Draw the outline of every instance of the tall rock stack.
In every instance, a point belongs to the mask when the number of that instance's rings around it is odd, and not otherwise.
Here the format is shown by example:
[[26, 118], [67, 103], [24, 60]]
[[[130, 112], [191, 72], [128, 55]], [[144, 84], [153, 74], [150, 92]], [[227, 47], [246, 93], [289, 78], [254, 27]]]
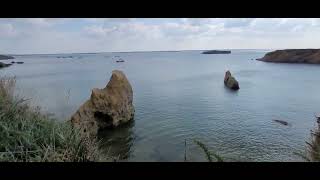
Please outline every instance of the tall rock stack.
[[233, 90], [237, 90], [240, 89], [239, 86], [239, 84], [237, 80], [232, 76], [230, 71], [227, 71], [225, 74], [224, 83], [227, 87]]

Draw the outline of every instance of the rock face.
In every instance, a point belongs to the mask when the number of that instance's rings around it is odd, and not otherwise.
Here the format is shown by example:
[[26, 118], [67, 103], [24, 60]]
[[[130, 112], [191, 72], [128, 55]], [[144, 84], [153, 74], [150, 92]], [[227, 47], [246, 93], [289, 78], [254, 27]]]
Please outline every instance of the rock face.
[[285, 63], [303, 63], [316, 64], [320, 64], [320, 49], [288, 49], [286, 50], [278, 50], [271, 52], [267, 53], [263, 58], [256, 60], [268, 62]]
[[1, 55], [0, 56], [0, 60], [13, 59], [15, 58], [11, 56]]
[[71, 121], [73, 125], [80, 128], [83, 132], [93, 136], [97, 135], [98, 131], [107, 128], [111, 128], [127, 122], [133, 119], [135, 110], [133, 104], [133, 93], [132, 88], [129, 82], [123, 72], [117, 70], [113, 71], [109, 82], [104, 89], [93, 89], [90, 99], [85, 102], [71, 118]]
[[201, 53], [204, 54], [229, 54], [232, 52], [230, 51], [215, 50], [208, 50], [210, 51], [205, 51]]
[[224, 84], [231, 89], [236, 90], [240, 89], [239, 88], [239, 84], [237, 80], [231, 75], [230, 71], [228, 71], [225, 73]]

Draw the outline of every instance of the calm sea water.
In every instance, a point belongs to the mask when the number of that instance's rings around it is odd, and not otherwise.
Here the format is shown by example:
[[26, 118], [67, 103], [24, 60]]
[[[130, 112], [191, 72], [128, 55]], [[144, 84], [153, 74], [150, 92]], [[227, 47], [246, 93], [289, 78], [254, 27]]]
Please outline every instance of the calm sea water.
[[[232, 54], [208, 55], [201, 54], [201, 51], [159, 52], [108, 53], [88, 54], [18, 55], [14, 61], [24, 61], [24, 64], [16, 64], [0, 71], [0, 76], [17, 76], [17, 89], [16, 93], [23, 97], [30, 98], [33, 104], [41, 106], [43, 111], [52, 113], [60, 119], [67, 119], [75, 112], [80, 105], [90, 97], [91, 89], [105, 87], [109, 80], [112, 70], [117, 69], [124, 71], [133, 88], [134, 94], [134, 103], [136, 110], [134, 122], [113, 130], [107, 131], [102, 135], [105, 153], [112, 155], [119, 155], [125, 161], [183, 161], [185, 149], [188, 161], [206, 161], [204, 153], [192, 140], [198, 140], [208, 145], [210, 149], [229, 161], [304, 161], [297, 153], [304, 152], [306, 146], [305, 142], [309, 139], [311, 130], [315, 127], [314, 113], [320, 111], [320, 65], [266, 63], [252, 60], [263, 56], [267, 51], [263, 50], [232, 50]], [[241, 89], [237, 92], [230, 91], [223, 84], [225, 70], [230, 70], [239, 82]], [[274, 118], [288, 121], [290, 125], [285, 126], [272, 121]], [[124, 59], [126, 63], [116, 63], [114, 56], [119, 56]], [[72, 58], [57, 58], [60, 56], [72, 56]]]

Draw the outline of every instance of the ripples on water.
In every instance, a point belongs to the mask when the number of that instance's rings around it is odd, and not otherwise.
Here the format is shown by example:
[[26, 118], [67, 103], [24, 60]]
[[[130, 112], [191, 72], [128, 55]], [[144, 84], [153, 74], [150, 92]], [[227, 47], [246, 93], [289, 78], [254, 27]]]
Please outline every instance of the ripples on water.
[[[63, 119], [69, 118], [85, 100], [89, 98], [92, 89], [96, 87], [101, 88], [105, 87], [111, 75], [112, 70], [117, 69], [124, 71], [133, 87], [136, 112], [134, 122], [113, 130], [107, 131], [101, 134], [104, 153], [112, 155], [119, 155], [122, 161], [183, 161], [185, 148], [183, 141], [187, 140], [187, 156], [189, 161], [207, 161], [201, 149], [193, 143], [193, 139], [200, 140], [227, 160], [234, 161], [303, 161], [300, 157], [294, 154], [305, 151], [305, 142], [309, 137], [310, 130], [315, 127], [314, 112], [319, 112], [320, 66], [316, 65], [267, 63], [251, 60], [262, 57], [266, 51], [250, 50], [233, 50], [232, 54], [216, 55], [204, 55], [199, 51], [163, 52], [117, 53], [54, 55], [33, 55], [17, 57], [17, 61], [25, 61], [20, 65], [16, 64], [8, 68], [2, 69], [0, 75], [17, 75], [17, 93], [25, 97], [31, 97], [33, 104], [41, 106], [46, 111], [55, 113], [56, 117]], [[223, 80], [225, 70], [230, 70], [240, 83], [240, 90], [236, 93], [224, 87]], [[286, 127], [271, 120], [280, 119], [288, 121], [291, 125]], [[124, 59], [126, 63], [115, 63], [115, 56], [119, 56]], [[56, 58], [59, 56], [72, 56], [72, 58]]]

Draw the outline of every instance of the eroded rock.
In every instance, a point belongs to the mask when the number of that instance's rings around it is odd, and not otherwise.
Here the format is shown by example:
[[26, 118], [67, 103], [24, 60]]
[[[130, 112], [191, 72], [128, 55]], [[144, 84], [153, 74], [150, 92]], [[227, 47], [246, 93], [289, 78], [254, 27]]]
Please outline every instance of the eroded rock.
[[239, 84], [237, 80], [232, 76], [230, 71], [228, 71], [225, 73], [224, 84], [231, 89], [236, 90], [240, 89], [239, 88]]
[[85, 102], [71, 118], [71, 121], [73, 125], [80, 128], [84, 133], [88, 133], [90, 135], [97, 135], [98, 131], [103, 129], [116, 127], [133, 119], [135, 110], [133, 104], [133, 93], [132, 88], [124, 73], [120, 71], [117, 70], [113, 71], [109, 82], [104, 89], [93, 89], [90, 99]]

